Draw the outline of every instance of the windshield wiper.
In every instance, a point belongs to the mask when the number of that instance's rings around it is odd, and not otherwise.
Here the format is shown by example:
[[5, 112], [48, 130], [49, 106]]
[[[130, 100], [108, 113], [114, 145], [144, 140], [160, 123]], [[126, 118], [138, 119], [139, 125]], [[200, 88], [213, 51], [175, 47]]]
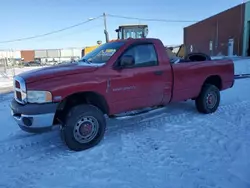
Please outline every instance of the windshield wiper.
[[85, 63], [91, 64], [92, 61], [87, 59], [82, 59], [78, 61], [81, 62], [87, 62]]

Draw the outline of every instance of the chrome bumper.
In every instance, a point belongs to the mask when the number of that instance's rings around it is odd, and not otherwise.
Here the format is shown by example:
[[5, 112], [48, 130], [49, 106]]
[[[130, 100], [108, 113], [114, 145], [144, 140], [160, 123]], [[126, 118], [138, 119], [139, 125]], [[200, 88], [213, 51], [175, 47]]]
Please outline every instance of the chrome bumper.
[[28, 104], [24, 106], [17, 103], [16, 101], [12, 101], [11, 106], [11, 113], [14, 119], [21, 129], [27, 132], [35, 133], [39, 133], [48, 131], [52, 129], [57, 104], [45, 104], [41, 105], [37, 104]]
[[12, 109], [11, 112], [11, 113], [14, 119], [21, 129], [27, 132], [33, 132], [35, 133], [48, 131], [52, 128], [54, 119], [54, 113], [45, 114], [35, 115], [25, 115], [23, 114], [19, 115], [15, 115]]

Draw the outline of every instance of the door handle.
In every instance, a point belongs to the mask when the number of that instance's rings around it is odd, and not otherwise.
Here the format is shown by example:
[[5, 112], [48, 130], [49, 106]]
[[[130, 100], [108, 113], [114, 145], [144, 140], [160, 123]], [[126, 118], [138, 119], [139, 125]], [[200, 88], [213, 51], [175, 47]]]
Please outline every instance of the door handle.
[[163, 73], [163, 71], [155, 71], [154, 74], [157, 75], [162, 75]]

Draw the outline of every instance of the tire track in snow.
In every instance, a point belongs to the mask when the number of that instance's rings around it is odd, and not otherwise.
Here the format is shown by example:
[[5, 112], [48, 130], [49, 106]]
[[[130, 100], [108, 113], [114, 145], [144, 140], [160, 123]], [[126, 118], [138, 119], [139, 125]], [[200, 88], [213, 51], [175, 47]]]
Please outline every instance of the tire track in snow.
[[[130, 118], [123, 120], [115, 120], [115, 122], [110, 121], [110, 124], [107, 128], [107, 133], [116, 131], [117, 129], [129, 127], [132, 125], [138, 125], [137, 129], [140, 129], [139, 125], [149, 123], [154, 123], [154, 121], [163, 121], [167, 123], [171, 123], [175, 124], [185, 122], [188, 118], [192, 118], [195, 116], [189, 117], [191, 116], [189, 115], [200, 115], [203, 117], [209, 118], [213, 118], [220, 114], [221, 113], [226, 110], [232, 110], [236, 108], [240, 108], [241, 107], [246, 108], [250, 105], [250, 101], [243, 101], [243, 102], [220, 106], [217, 112], [211, 115], [211, 114], [206, 115], [202, 115], [197, 112], [185, 112], [180, 114], [174, 115], [172, 115], [170, 111], [170, 113], [166, 112], [162, 112], [161, 114], [152, 116], [153, 117], [146, 117], [148, 113], [143, 115], [139, 115], [142, 117], [134, 118]], [[22, 142], [16, 143], [15, 144], [16, 140], [10, 140], [9, 138], [6, 140], [2, 140], [0, 143], [0, 154], [5, 153], [3, 152], [9, 151], [24, 150], [24, 149], [29, 147], [40, 146], [59, 143], [57, 138], [60, 134], [56, 134], [56, 130], [54, 130], [54, 131], [36, 135], [38, 134], [17, 137], [17, 140], [19, 140]], [[8, 145], [13, 144], [12, 147]], [[108, 125], [110, 120], [107, 121]], [[25, 141], [27, 140], [28, 142]]]
[[[18, 154], [21, 160], [29, 160], [30, 157], [34, 158], [37, 155], [41, 156], [36, 159], [45, 158], [56, 158], [63, 154], [65, 150], [64, 144], [60, 141], [59, 132], [57, 135], [55, 131], [38, 135], [30, 136], [18, 139], [19, 143], [16, 140], [8, 141], [5, 143], [0, 143], [0, 155], [11, 155], [13, 152]], [[211, 119], [221, 114], [226, 110], [231, 110], [237, 108], [248, 108], [250, 101], [243, 101], [243, 102], [221, 106], [215, 114], [211, 115], [202, 115], [197, 112], [185, 112], [180, 114], [174, 115], [164, 112], [159, 115], [146, 118], [144, 116], [142, 121], [140, 117], [137, 121], [133, 122], [129, 119], [131, 121], [124, 124], [122, 120], [116, 120], [119, 122], [111, 122], [107, 129], [107, 133], [104, 140], [108, 140], [111, 136], [118, 135], [122, 132], [125, 133], [129, 131], [146, 129], [148, 127], [152, 127], [156, 128], [160, 126], [164, 126], [165, 123], [174, 124], [185, 123], [188, 117], [190, 121], [198, 116], [207, 118]], [[214, 132], [218, 135], [218, 134], [222, 135], [228, 139], [228, 136], [218, 131], [212, 130]], [[211, 131], [210, 127], [202, 126], [202, 130], [207, 129]], [[30, 153], [34, 153], [34, 155], [30, 156]], [[60, 154], [56, 155], [58, 151]], [[102, 143], [105, 144], [105, 142]], [[47, 156], [50, 155], [50, 157]]]
[[[50, 147], [50, 145], [62, 146], [62, 142], [58, 139], [59, 135], [59, 133], [57, 134], [55, 129], [51, 132], [40, 134], [36, 134], [24, 133], [24, 131], [22, 135], [16, 134], [12, 134], [12, 137], [7, 137], [9, 138], [0, 141], [0, 155], [6, 152], [13, 152], [25, 150], [27, 148], [33, 148], [37, 147], [40, 148], [44, 146], [45, 147]], [[163, 109], [157, 109], [152, 112], [150, 112], [126, 119], [118, 120], [107, 119], [108, 128], [107, 126], [107, 131], [108, 133], [110, 129], [115, 130], [120, 127], [121, 127], [120, 124], [122, 124], [126, 126], [126, 124], [130, 124], [131, 121], [133, 121], [133, 124], [137, 124], [143, 120], [145, 120], [146, 116], [151, 115], [153, 115], [160, 112], [161, 114], [165, 114], [166, 108], [161, 108]], [[184, 117], [187, 114], [192, 114], [192, 112], [191, 112], [181, 114], [173, 115], [171, 116], [178, 116], [174, 119], [180, 119], [178, 118], [179, 116]], [[183, 107], [186, 108], [188, 107]]]
[[[110, 122], [111, 124], [108, 128], [105, 140], [109, 140], [113, 136], [121, 135], [125, 137], [126, 140], [130, 140], [134, 139], [129, 135], [135, 131], [142, 131], [140, 134], [144, 134], [143, 130], [152, 128], [162, 130], [159, 128], [164, 128], [168, 129], [176, 124], [181, 124], [178, 129], [178, 126], [173, 128], [171, 133], [178, 133], [173, 130], [179, 130], [190, 128], [191, 126], [186, 127], [182, 124], [188, 123], [193, 120], [196, 121], [200, 118], [206, 121], [206, 126], [201, 125], [199, 126], [193, 127], [197, 133], [209, 130], [213, 132], [217, 135], [226, 139], [230, 138], [231, 134], [228, 135], [220, 131], [209, 129], [214, 125], [207, 123], [214, 121], [214, 118], [222, 114], [227, 110], [231, 111], [237, 109], [243, 110], [248, 108], [250, 101], [244, 101], [242, 102], [228, 105], [220, 106], [217, 112], [211, 115], [204, 115], [197, 112], [186, 112], [175, 115], [170, 114], [172, 113], [162, 112], [161, 114], [146, 118], [145, 117], [141, 118], [137, 121], [133, 122], [136, 118], [129, 119], [129, 123], [121, 124], [125, 121], [118, 120], [115, 122]], [[45, 164], [50, 161], [55, 161], [61, 159], [61, 161], [68, 161], [65, 159], [69, 159], [72, 153], [65, 151], [60, 140], [59, 135], [48, 133], [44, 135], [37, 135], [31, 138], [22, 139], [20, 143], [16, 143], [16, 139], [5, 144], [0, 144], [0, 148], [5, 147], [3, 151], [1, 157], [6, 158], [13, 159], [13, 163], [7, 164], [1, 162], [3, 169], [9, 166], [11, 168], [16, 168], [20, 165], [22, 166], [36, 164], [36, 163]], [[158, 148], [159, 146], [165, 144], [159, 144], [157, 138], [156, 140], [146, 137], [146, 144], [144, 138], [137, 138], [136, 144], [139, 151], [139, 158], [146, 159], [147, 155], [157, 155], [157, 151], [162, 150], [166, 151], [170, 158], [163, 158], [166, 156], [161, 156], [161, 161], [157, 163], [157, 161], [149, 161], [150, 164], [155, 163], [156, 166], [165, 165], [167, 170], [165, 171], [171, 171], [171, 168], [178, 167], [179, 171], [174, 172], [176, 177], [186, 177], [191, 171], [197, 175], [197, 184], [202, 184], [206, 179], [199, 174], [202, 169], [195, 168], [190, 161], [186, 161], [175, 149], [168, 147], [172, 144], [167, 142], [163, 148]], [[22, 174], [16, 175], [9, 184], [13, 186], [18, 185], [25, 187], [28, 180], [32, 178], [31, 185], [45, 174], [45, 172], [38, 169], [33, 169], [34, 173], [30, 173], [28, 170], [24, 169]], [[51, 176], [59, 177], [63, 175], [67, 176], [68, 172], [63, 170], [61, 171], [57, 171], [57, 174], [53, 174], [53, 169]], [[106, 148], [105, 141], [101, 143], [100, 148], [94, 148], [95, 151], [101, 152], [102, 147]], [[146, 165], [141, 161], [140, 169], [136, 167], [138, 172], [148, 168], [142, 165]], [[123, 150], [132, 146], [131, 144], [124, 143]], [[181, 144], [186, 141], [183, 139], [173, 141]], [[215, 187], [213, 182], [208, 182], [207, 187]], [[8, 145], [12, 143], [15, 146], [8, 150]], [[126, 151], [122, 151], [118, 156], [125, 155]], [[152, 148], [152, 151], [147, 151], [148, 147]], [[148, 177], [154, 176], [148, 172]], [[179, 135], [183, 135], [182, 131]], [[75, 172], [77, 176], [79, 172]], [[170, 126], [166, 125], [167, 122]], [[187, 118], [189, 119], [187, 123]]]
[[[243, 109], [237, 110], [237, 108], [235, 109], [228, 109], [223, 112], [223, 116], [220, 116], [212, 115], [206, 119], [211, 121], [208, 125], [208, 127], [211, 131], [216, 132], [220, 136], [214, 139], [221, 147], [223, 147], [230, 157], [231, 160], [234, 160], [237, 156], [238, 153], [243, 146], [250, 148], [250, 143], [248, 142], [250, 134], [248, 130], [250, 129], [250, 119], [248, 118], [249, 114], [249, 104], [246, 102]], [[212, 120], [215, 122], [220, 122], [220, 124], [216, 126], [212, 124]], [[233, 122], [229, 121], [230, 117], [235, 117]]]
[[[129, 127], [133, 125], [138, 126], [137, 129], [141, 129], [141, 124], [153, 123], [158, 124], [154, 121], [160, 121], [162, 123], [163, 121], [167, 123], [173, 123], [175, 124], [185, 122], [187, 118], [193, 118], [192, 114], [196, 116], [199, 114], [200, 116], [205, 117], [197, 112], [195, 113], [190, 111], [175, 115], [164, 111], [164, 109], [162, 111], [160, 110], [161, 114], [150, 117], [146, 117], [150, 112], [139, 116], [138, 118], [130, 118], [123, 120], [115, 120], [119, 122], [110, 122], [110, 126], [108, 126], [107, 131], [107, 136], [111, 132], [116, 132], [117, 129]], [[15, 152], [19, 150], [24, 150], [27, 148], [33, 148], [35, 147], [40, 148], [44, 146], [50, 148], [50, 144], [51, 145], [59, 146], [63, 144], [56, 138], [60, 134], [56, 135], [54, 131], [53, 133], [49, 132], [50, 133], [46, 133], [39, 135], [35, 135], [32, 138], [30, 134], [26, 137], [20, 137], [18, 140], [22, 142], [16, 142], [16, 140], [4, 140], [0, 142], [0, 154], [7, 152]], [[243, 101], [243, 102], [220, 106], [218, 110], [215, 114], [211, 115], [204, 115], [208, 118], [214, 118], [220, 113], [231, 110], [241, 107], [245, 108], [249, 106], [250, 101]], [[121, 127], [120, 123], [123, 124]], [[157, 113], [160, 111], [156, 112]], [[222, 134], [224, 133], [219, 133]]]
[[[217, 116], [221, 114], [226, 110], [233, 110], [236, 108], [241, 108], [248, 109], [249, 105], [250, 105], [250, 101], [242, 101], [242, 102], [225, 105], [221, 105], [218, 109], [214, 114], [206, 114], [208, 115], [198, 113], [197, 111], [189, 112], [185, 112], [180, 114], [174, 115], [170, 114], [172, 113], [165, 112], [161, 114], [153, 116], [154, 117], [143, 117], [142, 120], [137, 121], [135, 122], [131, 122], [131, 121], [123, 125], [122, 124], [122, 128], [133, 125], [138, 125], [138, 126], [145, 123], [150, 123], [156, 121], [163, 121], [167, 123], [173, 123], [175, 124], [185, 122], [188, 120], [186, 119], [196, 118], [197, 115], [201, 117], [210, 118], [213, 116], [211, 115]], [[107, 129], [109, 130], [107, 131], [116, 131], [117, 128], [121, 128], [121, 125], [117, 124]], [[190, 115], [194, 115], [195, 116], [190, 116]]]
[[[135, 124], [133, 123], [122, 126], [124, 134], [136, 131], [150, 127], [158, 128], [161, 129], [164, 124], [168, 123], [167, 129], [172, 129], [171, 124], [184, 124], [176, 131], [172, 134], [177, 134], [182, 131], [186, 131], [191, 128], [195, 133], [194, 137], [201, 137], [202, 134], [210, 137], [206, 139], [208, 139], [211, 143], [215, 144], [224, 150], [227, 154], [225, 157], [225, 161], [229, 161], [233, 159], [229, 151], [228, 152], [227, 145], [230, 145], [236, 148], [236, 152], [239, 147], [238, 140], [233, 140], [235, 139], [234, 134], [234, 129], [232, 129], [230, 135], [228, 135], [219, 130], [215, 124], [216, 120], [221, 116], [219, 115], [224, 115], [224, 111], [231, 111], [239, 108], [241, 112], [242, 111], [248, 110], [250, 101], [243, 101], [243, 102], [232, 104], [220, 106], [220, 107], [216, 113], [207, 115], [196, 113], [190, 113], [182, 114], [175, 116], [169, 116], [167, 117], [162, 114], [157, 117], [151, 117], [147, 118], [142, 121]], [[195, 123], [195, 127], [191, 125], [193, 120]], [[196, 122], [200, 120], [200, 124]], [[184, 134], [180, 134], [181, 138]], [[112, 131], [116, 131], [114, 128]], [[223, 130], [226, 132], [229, 130]], [[217, 140], [215, 138], [216, 136]]]
[[5, 158], [5, 155], [8, 159], [11, 156], [15, 158], [13, 161], [12, 166], [14, 162], [15, 163], [19, 163], [20, 161], [28, 159], [37, 155], [43, 154], [40, 152], [49, 153], [45, 150], [49, 150], [48, 149], [52, 151], [58, 150], [58, 152], [61, 150], [57, 149], [64, 145], [63, 144], [60, 139], [59, 134], [57, 131], [52, 131], [54, 132], [45, 133], [38, 135], [28, 136], [22, 139], [15, 140], [9, 141], [0, 144], [0, 157], [1, 155], [0, 161]]
[[[158, 143], [162, 140], [160, 139], [153, 143], [155, 143], [159, 145], [163, 145], [166, 149], [160, 148], [165, 152], [175, 156], [173, 157], [179, 160], [174, 160], [175, 167], [182, 168], [181, 174], [176, 174], [176, 177], [180, 177], [187, 175], [191, 171], [196, 174], [197, 179], [201, 178], [200, 185], [203, 179], [208, 185], [205, 187], [216, 187], [217, 181], [212, 181], [212, 179], [203, 175], [209, 173], [214, 179], [225, 178], [220, 175], [215, 175], [218, 170], [224, 165], [226, 166], [234, 161], [234, 157], [231, 156], [231, 153], [235, 153], [237, 156], [237, 150], [239, 150], [239, 140], [234, 136], [234, 132], [239, 127], [235, 126], [229, 131], [228, 129], [222, 131], [217, 129], [219, 125], [216, 125], [217, 119], [225, 118], [225, 112], [236, 112], [248, 110], [249, 108], [250, 101], [244, 101], [239, 103], [221, 106], [216, 113], [207, 115], [199, 114], [192, 114], [196, 117], [190, 117], [189, 122], [177, 121], [185, 125], [174, 125], [172, 120], [170, 126], [166, 126], [166, 120], [169, 118], [160, 118], [158, 125], [154, 120], [148, 127], [155, 128], [155, 130], [163, 131], [161, 126], [165, 124], [167, 136], [171, 138], [162, 138], [165, 142], [161, 144]], [[129, 127], [124, 135], [126, 138], [123, 143], [128, 151], [124, 151], [123, 154], [129, 153], [131, 155], [130, 149], [127, 149], [134, 145], [140, 146], [151, 145], [150, 142], [145, 143], [147, 136], [143, 135], [139, 137], [133, 134], [134, 127]], [[137, 148], [132, 151], [138, 151], [134, 154], [141, 156], [138, 158], [147, 158], [154, 159], [153, 156], [159, 156], [156, 149], [149, 147], [147, 151], [142, 151]], [[240, 181], [239, 179], [235, 179], [232, 175], [225, 171], [229, 183], [232, 178], [235, 181]], [[197, 134], [191, 135], [187, 138], [184, 133], [189, 129]], [[148, 166], [155, 166], [159, 165], [162, 166], [159, 162], [159, 158], [157, 157], [155, 164], [151, 164]], [[230, 152], [226, 146], [233, 146], [234, 151]], [[169, 163], [169, 160], [162, 158], [161, 162]], [[157, 138], [157, 135], [149, 135], [148, 138]], [[153, 133], [149, 129], [146, 133]], [[191, 158], [185, 155], [184, 153], [192, 156]], [[182, 159], [183, 155], [185, 156], [185, 160]], [[152, 157], [147, 157], [152, 153]], [[204, 163], [199, 164], [200, 160]], [[220, 153], [216, 153], [216, 151], [221, 151]], [[175, 143], [171, 143], [172, 139]], [[145, 120], [146, 123], [149, 120]], [[140, 125], [144, 127], [144, 124]], [[142, 132], [138, 134], [144, 134]], [[224, 132], [228, 133], [230, 134], [225, 134]], [[249, 140], [246, 137], [245, 140]], [[195, 125], [193, 126], [192, 121]], [[176, 136], [171, 137], [172, 135]]]
[[[149, 135], [144, 135], [139, 138], [131, 133], [130, 135], [124, 135], [126, 138], [124, 144], [125, 150], [120, 156], [126, 156], [126, 158], [138, 158], [135, 165], [133, 165], [137, 167], [132, 170], [135, 171], [145, 172], [149, 176], [148, 179], [153, 178], [151, 179], [161, 181], [163, 177], [158, 175], [164, 173], [165, 181], [168, 182], [169, 180], [169, 176], [175, 177], [183, 181], [192, 173], [196, 178], [195, 182], [193, 182], [191, 186], [186, 187], [195, 187], [195, 183], [198, 185], [206, 183], [206, 187], [216, 188], [215, 187], [216, 182], [210, 180], [203, 176], [202, 171], [204, 172], [204, 169], [203, 169], [186, 159], [184, 154], [175, 150], [175, 143], [183, 144], [179, 139], [174, 142], [169, 142], [165, 140], [161, 142], [161, 138], [156, 139]], [[151, 168], [153, 166], [155, 171], [148, 171], [147, 169]], [[143, 181], [141, 185], [137, 187], [143, 187]], [[193, 152], [189, 150], [189, 154]]]

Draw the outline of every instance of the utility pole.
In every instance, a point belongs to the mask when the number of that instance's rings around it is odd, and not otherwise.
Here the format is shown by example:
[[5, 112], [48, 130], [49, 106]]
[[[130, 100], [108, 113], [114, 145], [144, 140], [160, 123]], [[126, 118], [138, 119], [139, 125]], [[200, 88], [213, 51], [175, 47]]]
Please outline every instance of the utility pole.
[[107, 24], [106, 17], [106, 13], [103, 13], [104, 25], [104, 32], [106, 40], [106, 43], [109, 42], [109, 35], [107, 29]]

